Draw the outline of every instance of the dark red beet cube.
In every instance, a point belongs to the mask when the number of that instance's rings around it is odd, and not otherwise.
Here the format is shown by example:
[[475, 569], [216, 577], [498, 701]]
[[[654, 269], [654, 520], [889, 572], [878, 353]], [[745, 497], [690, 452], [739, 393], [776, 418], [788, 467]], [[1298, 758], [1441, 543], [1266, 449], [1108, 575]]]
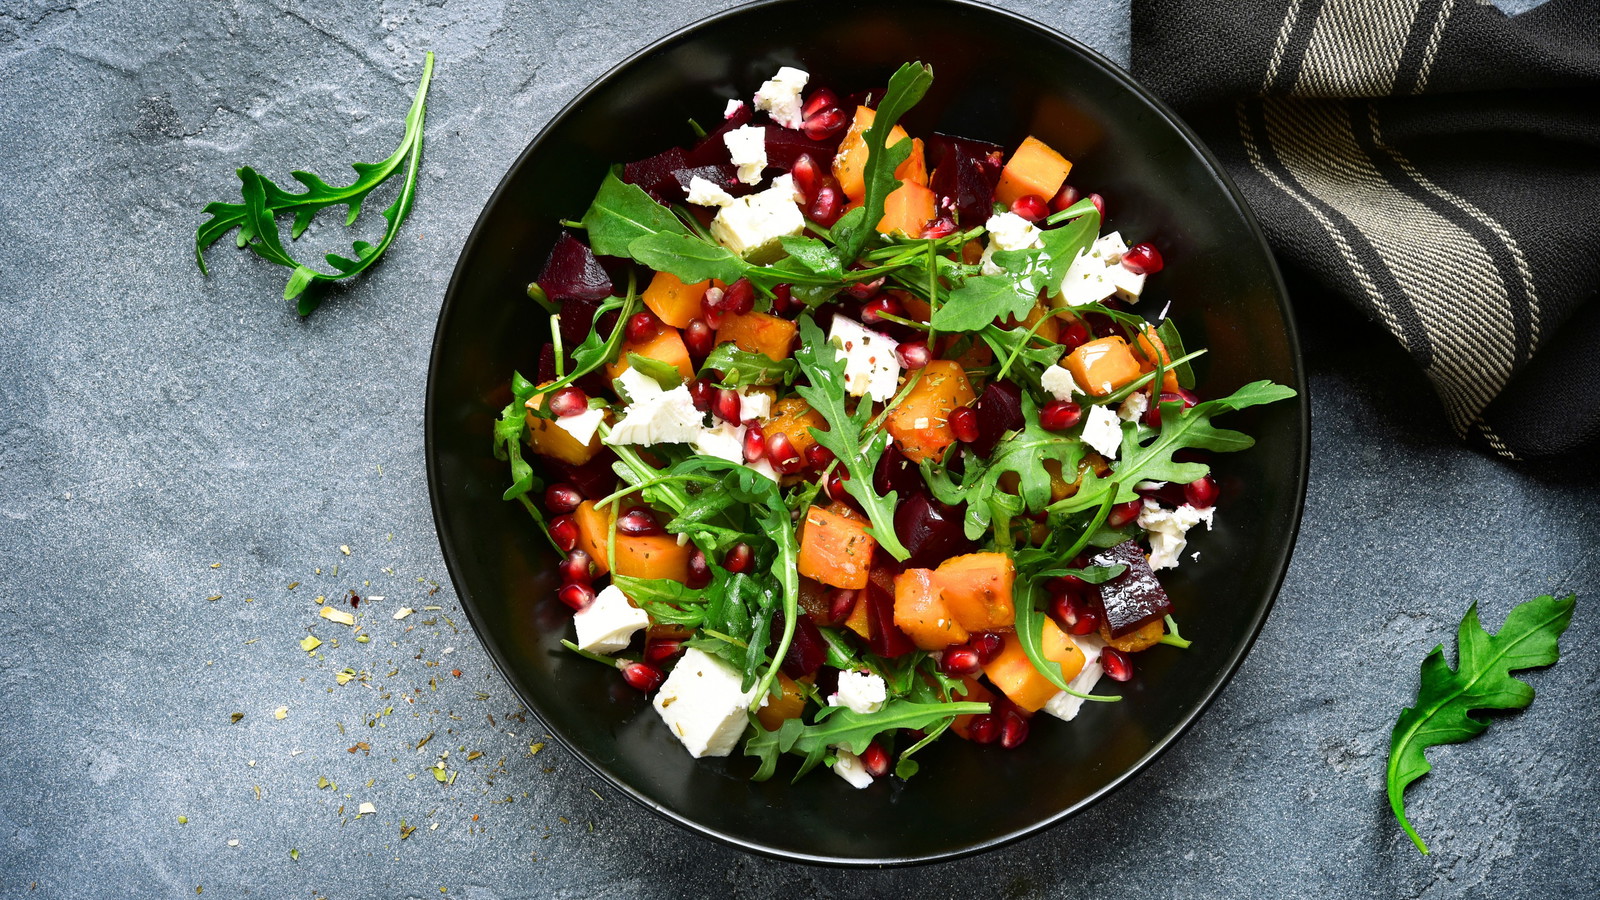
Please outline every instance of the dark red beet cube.
[[785, 170], [790, 170], [801, 155], [808, 154], [821, 165], [828, 166], [835, 155], [844, 134], [842, 130], [836, 137], [827, 142], [812, 141], [802, 132], [770, 124], [765, 126], [765, 143], [769, 166]]
[[625, 164], [621, 178], [626, 183], [635, 184], [660, 202], [680, 201], [685, 198], [674, 173], [687, 166], [687, 153], [682, 148], [674, 147], [657, 155]]
[[950, 557], [972, 552], [976, 549], [976, 544], [965, 537], [963, 522], [963, 507], [945, 505], [924, 492], [917, 492], [899, 502], [894, 513], [894, 526], [897, 537], [910, 553], [904, 565], [916, 568], [932, 568]]
[[685, 165], [691, 167], [731, 163], [731, 158], [723, 137], [728, 133], [751, 122], [752, 113], [747, 103], [740, 106], [733, 116], [724, 120], [689, 151]]
[[[817, 627], [810, 617], [802, 613], [797, 617], [795, 631], [789, 648], [782, 663], [782, 671], [791, 678], [797, 679], [815, 673], [825, 662], [827, 655], [827, 646]], [[784, 625], [784, 614], [779, 610], [774, 617], [771, 630], [771, 650], [775, 651], [781, 638]]]
[[552, 249], [538, 278], [537, 282], [551, 301], [562, 302], [573, 300], [599, 301], [612, 295], [613, 285], [609, 276], [588, 246], [569, 233], [563, 233]]
[[1003, 380], [995, 380], [987, 383], [973, 407], [977, 415], [978, 438], [968, 446], [981, 457], [988, 457], [1006, 432], [1022, 428], [1025, 423], [1021, 405], [1021, 390], [1013, 383]]
[[1004, 165], [1004, 149], [994, 144], [935, 133], [928, 142], [929, 162], [934, 166], [929, 185], [938, 197], [939, 211], [952, 213], [961, 227], [968, 228], [980, 225], [992, 215], [995, 191]]
[[891, 440], [874, 471], [873, 484], [874, 491], [881, 496], [886, 496], [891, 492], [897, 492], [903, 498], [921, 490], [923, 486], [923, 480], [918, 466], [903, 455], [896, 444]]
[[568, 482], [573, 485], [588, 499], [598, 500], [612, 493], [618, 485], [618, 477], [613, 467], [617, 459], [613, 451], [606, 447], [587, 463], [576, 465], [552, 459], [548, 462], [561, 476], [555, 480]]
[[754, 187], [740, 182], [737, 177], [737, 168], [730, 163], [704, 166], [679, 168], [673, 172], [673, 177], [681, 189], [677, 198], [682, 199], [687, 197], [692, 180], [697, 177], [703, 178], [716, 185], [735, 197], [744, 195], [752, 191]]
[[1106, 624], [1113, 637], [1120, 637], [1171, 614], [1173, 608], [1167, 594], [1150, 567], [1142, 549], [1135, 541], [1131, 540], [1098, 553], [1091, 558], [1091, 564], [1097, 566], [1125, 565], [1124, 573], [1100, 585], [1094, 593]]
[[867, 615], [869, 631], [868, 646], [872, 652], [887, 658], [892, 658], [915, 650], [914, 642], [893, 622], [894, 594], [893, 580], [898, 571], [894, 566], [882, 562], [873, 568], [869, 582], [862, 599], [867, 603]]

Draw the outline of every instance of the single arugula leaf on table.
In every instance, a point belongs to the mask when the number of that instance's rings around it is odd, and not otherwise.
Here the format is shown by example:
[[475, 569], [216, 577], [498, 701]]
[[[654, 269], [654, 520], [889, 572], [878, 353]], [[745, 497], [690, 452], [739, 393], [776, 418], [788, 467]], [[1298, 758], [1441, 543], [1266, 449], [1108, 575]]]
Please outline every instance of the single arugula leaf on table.
[[[427, 52], [419, 85], [405, 120], [405, 132], [397, 149], [381, 163], [352, 163], [358, 179], [348, 187], [333, 187], [311, 172], [295, 171], [290, 175], [307, 189], [300, 194], [284, 190], [248, 166], [236, 170], [241, 182], [242, 203], [212, 202], [202, 211], [211, 217], [196, 229], [195, 258], [203, 274], [207, 274], [203, 253], [223, 235], [237, 227], [237, 247], [249, 249], [261, 258], [292, 269], [283, 298], [298, 301], [297, 314], [307, 316], [320, 305], [320, 300], [304, 292], [312, 283], [339, 281], [360, 273], [376, 262], [390, 246], [413, 206], [422, 149], [427, 94], [432, 78], [434, 54]], [[368, 195], [404, 167], [404, 184], [394, 202], [382, 212], [388, 227], [377, 245], [358, 240], [353, 243], [354, 259], [329, 252], [324, 260], [338, 271], [330, 274], [312, 268], [295, 260], [283, 245], [275, 216], [292, 212], [291, 240], [299, 239], [319, 211], [330, 206], [347, 205], [346, 228], [355, 224]]]
[[901, 117], [921, 100], [933, 82], [932, 66], [916, 62], [904, 64], [890, 78], [884, 98], [876, 107], [873, 125], [862, 135], [869, 156], [863, 170], [865, 193], [862, 205], [848, 212], [836, 222], [831, 230], [838, 258], [845, 264], [853, 262], [866, 248], [884, 214], [886, 200], [899, 184], [894, 171], [911, 155], [912, 143], [908, 137], [890, 147], [886, 146], [889, 135]]
[[1426, 748], [1469, 740], [1486, 730], [1489, 722], [1471, 715], [1476, 710], [1526, 708], [1534, 701], [1534, 690], [1526, 683], [1511, 676], [1511, 672], [1551, 665], [1559, 659], [1559, 639], [1570, 623], [1575, 606], [1575, 594], [1559, 599], [1545, 594], [1514, 607], [1498, 634], [1490, 635], [1479, 622], [1476, 603], [1469, 607], [1457, 631], [1457, 667], [1451, 670], [1439, 645], [1422, 662], [1416, 706], [1404, 708], [1393, 730], [1387, 770], [1387, 794], [1393, 811], [1406, 833], [1424, 855], [1430, 852], [1405, 815], [1405, 787], [1432, 769], [1424, 754]]
[[827, 421], [829, 430], [811, 429], [819, 444], [832, 451], [850, 477], [844, 482], [847, 492], [859, 502], [869, 518], [871, 532], [879, 547], [901, 562], [911, 554], [900, 542], [893, 526], [893, 514], [898, 497], [896, 491], [880, 497], [873, 488], [873, 472], [888, 444], [889, 434], [879, 429], [863, 435], [872, 413], [871, 404], [863, 398], [853, 414], [847, 410], [845, 401], [844, 360], [810, 317], [800, 319], [801, 347], [794, 357], [811, 384], [796, 387], [796, 393]]

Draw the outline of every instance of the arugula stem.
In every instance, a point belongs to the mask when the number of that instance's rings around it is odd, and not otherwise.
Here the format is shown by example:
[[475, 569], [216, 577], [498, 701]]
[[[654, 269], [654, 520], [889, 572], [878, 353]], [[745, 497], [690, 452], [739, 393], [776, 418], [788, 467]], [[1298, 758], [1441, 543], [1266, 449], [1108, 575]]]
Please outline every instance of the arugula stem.
[[1182, 637], [1175, 620], [1172, 615], [1167, 615], [1165, 619], [1166, 633], [1160, 638], [1159, 643], [1177, 647], [1181, 649], [1187, 649], [1192, 646], [1192, 642]]

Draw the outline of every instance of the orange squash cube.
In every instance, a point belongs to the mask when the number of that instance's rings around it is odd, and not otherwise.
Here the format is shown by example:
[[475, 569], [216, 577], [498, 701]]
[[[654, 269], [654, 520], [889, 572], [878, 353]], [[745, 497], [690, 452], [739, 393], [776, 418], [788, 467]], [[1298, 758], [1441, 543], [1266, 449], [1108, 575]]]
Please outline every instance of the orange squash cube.
[[919, 237], [924, 227], [935, 215], [936, 197], [932, 190], [923, 185], [906, 181], [886, 197], [884, 215], [877, 225], [877, 231], [884, 234], [900, 233], [910, 237]]
[[606, 510], [599, 509], [594, 501], [584, 500], [574, 512], [573, 516], [579, 532], [577, 547], [589, 554], [598, 574], [606, 574], [609, 570], [607, 546], [609, 542], [611, 518], [615, 507], [608, 506]]
[[[833, 163], [833, 172], [843, 193], [851, 200], [859, 203], [865, 196], [864, 171], [868, 155], [864, 134], [873, 123], [875, 116], [874, 110], [858, 105], [853, 122], [842, 141]], [[885, 147], [892, 147], [908, 137], [904, 129], [897, 124], [891, 131], [885, 143]], [[897, 167], [897, 178], [899, 174], [901, 167]]]
[[798, 562], [798, 574], [834, 587], [856, 589], [866, 588], [876, 542], [867, 532], [867, 524], [813, 505], [808, 509], [802, 532]]
[[810, 430], [829, 431], [828, 424], [821, 414], [812, 409], [806, 401], [798, 397], [790, 397], [775, 402], [772, 407], [772, 416], [762, 427], [769, 438], [776, 433], [784, 433], [799, 454], [803, 457], [809, 448], [817, 442]]
[[895, 577], [894, 608], [894, 623], [911, 638], [918, 648], [925, 650], [939, 650], [967, 641], [970, 636], [968, 632], [955, 618], [941, 595], [940, 584], [932, 569], [911, 568]]
[[[776, 678], [781, 690], [781, 695], [777, 697], [769, 697], [767, 704], [756, 711], [756, 715], [763, 728], [770, 731], [777, 730], [785, 720], [797, 718], [803, 713], [806, 703], [806, 696], [799, 682], [780, 672]], [[805, 681], [809, 681], [812, 676], [806, 676]]]
[[[996, 695], [975, 678], [971, 676], [962, 676], [961, 681], [966, 685], [967, 693], [961, 697], [951, 699], [958, 699], [963, 702], [991, 702], [996, 699]], [[970, 739], [970, 731], [971, 723], [976, 714], [964, 714], [955, 717], [949, 729], [963, 739]]]
[[947, 360], [933, 360], [925, 367], [920, 378], [900, 404], [889, 413], [885, 426], [907, 458], [914, 462], [938, 458], [956, 438], [948, 423], [948, 416], [954, 409], [973, 403], [975, 395], [960, 363]]
[[1013, 602], [1015, 567], [1010, 556], [1002, 552], [981, 552], [954, 557], [941, 563], [934, 576], [942, 591], [944, 602], [962, 628], [979, 632], [1014, 626], [1015, 614]]
[[[530, 413], [526, 418], [529, 430], [526, 442], [535, 453], [574, 465], [582, 465], [592, 459], [603, 447], [598, 431], [592, 436], [587, 444], [582, 444], [570, 433], [551, 420], [535, 417]], [[544, 393], [533, 395], [526, 403], [530, 409], [536, 409], [542, 404]]]
[[1139, 377], [1143, 372], [1138, 361], [1124, 340], [1117, 335], [1086, 342], [1071, 352], [1063, 363], [1080, 387], [1091, 394], [1104, 395], [1111, 393]]
[[617, 574], [644, 579], [667, 579], [684, 583], [688, 578], [689, 563], [694, 547], [689, 543], [679, 544], [676, 535], [665, 534], [659, 535], [633, 536], [618, 534], [616, 539], [615, 556]]
[[1135, 338], [1135, 350], [1142, 359], [1141, 369], [1144, 373], [1155, 370], [1158, 360], [1161, 365], [1169, 367], [1163, 370], [1162, 391], [1175, 393], [1181, 388], [1175, 371], [1170, 368], [1172, 356], [1153, 327], [1147, 324], [1142, 327]]
[[1032, 193], [1048, 201], [1060, 190], [1071, 168], [1071, 163], [1056, 151], [1034, 137], [1028, 136], [1012, 155], [1003, 170], [995, 191], [995, 199], [1008, 207], [1021, 197]]
[[690, 320], [700, 315], [701, 299], [712, 282], [704, 281], [692, 284], [686, 284], [672, 274], [665, 272], [656, 272], [641, 298], [646, 306], [665, 324], [674, 328], [685, 328]]
[[851, 611], [843, 625], [864, 640], [870, 639], [870, 626], [868, 606], [864, 591], [858, 591]]
[[[985, 676], [1015, 704], [1027, 712], [1037, 712], [1058, 692], [1058, 688], [1033, 667], [1021, 645], [1020, 638], [1013, 632], [1004, 635], [1004, 645], [1001, 651], [984, 669]], [[1059, 665], [1062, 679], [1068, 681], [1075, 677], [1085, 664], [1085, 656], [1067, 635], [1050, 618], [1044, 617], [1041, 646], [1043, 658]]]
[[693, 380], [696, 375], [686, 346], [679, 331], [674, 328], [660, 328], [648, 339], [640, 344], [624, 339], [616, 360], [607, 364], [608, 378], [613, 380], [631, 367], [627, 355], [633, 353], [645, 358], [661, 361], [674, 366], [687, 381]]
[[753, 312], [745, 314], [730, 314], [725, 316], [716, 333], [716, 343], [732, 342], [743, 351], [763, 354], [774, 360], [783, 360], [791, 355], [798, 329], [794, 322], [764, 313]]

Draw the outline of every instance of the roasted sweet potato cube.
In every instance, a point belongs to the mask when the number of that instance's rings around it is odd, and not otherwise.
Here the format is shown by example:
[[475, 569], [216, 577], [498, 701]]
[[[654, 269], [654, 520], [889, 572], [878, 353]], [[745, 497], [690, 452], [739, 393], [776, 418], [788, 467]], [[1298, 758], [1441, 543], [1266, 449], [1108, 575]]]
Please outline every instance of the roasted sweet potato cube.
[[728, 314], [723, 320], [716, 333], [717, 344], [731, 342], [744, 351], [763, 354], [774, 360], [783, 360], [791, 355], [798, 329], [794, 322], [764, 313], [753, 312], [745, 314]]
[[905, 456], [914, 462], [938, 458], [956, 438], [948, 423], [948, 416], [956, 408], [969, 405], [976, 397], [959, 362], [935, 359], [924, 368], [920, 379], [898, 406], [891, 411], [885, 426]]
[[790, 397], [775, 402], [772, 407], [772, 416], [763, 427], [768, 436], [781, 432], [786, 435], [794, 447], [803, 457], [809, 448], [817, 442], [810, 430], [828, 431], [829, 427], [825, 419], [804, 400], [798, 397]]
[[663, 327], [658, 329], [654, 335], [640, 343], [624, 340], [615, 361], [607, 364], [607, 377], [613, 381], [631, 366], [627, 358], [631, 352], [645, 358], [664, 362], [675, 367], [686, 381], [694, 379], [696, 374], [686, 346], [679, 331], [674, 328]]
[[995, 191], [995, 201], [1009, 206], [1022, 196], [1036, 195], [1047, 201], [1059, 191], [1071, 168], [1071, 163], [1060, 154], [1033, 136], [1028, 136], [1006, 163]]
[[610, 532], [611, 517], [614, 507], [609, 506], [604, 510], [599, 509], [593, 501], [584, 500], [573, 514], [579, 533], [577, 547], [588, 553], [596, 568], [597, 574], [606, 574], [609, 570], [607, 549]]
[[1079, 386], [1092, 394], [1101, 395], [1109, 394], [1139, 377], [1143, 371], [1127, 344], [1121, 337], [1111, 336], [1087, 342], [1069, 353], [1063, 363]]
[[694, 547], [688, 543], [680, 545], [675, 535], [656, 535], [634, 536], [617, 534], [615, 553], [617, 574], [644, 579], [666, 579], [681, 582], [687, 581], [689, 563]]
[[802, 532], [798, 562], [799, 574], [834, 587], [860, 589], [866, 586], [876, 542], [867, 532], [867, 524], [813, 505], [808, 509]]
[[971, 635], [955, 618], [942, 596], [940, 583], [931, 569], [911, 568], [895, 577], [894, 612], [893, 618], [896, 625], [909, 636], [918, 648], [925, 650], [940, 650], [966, 641]]
[[[527, 417], [528, 429], [527, 443], [535, 453], [576, 466], [585, 464], [604, 448], [598, 431], [592, 436], [587, 444], [580, 443], [574, 436], [551, 420], [537, 417], [530, 413]], [[530, 398], [527, 404], [531, 410], [542, 405], [544, 394], [540, 393]]]
[[[864, 137], [865, 131], [874, 123], [875, 111], [865, 106], [857, 106], [854, 120], [842, 141], [833, 163], [833, 172], [843, 193], [852, 201], [858, 203], [865, 197], [864, 172], [868, 156], [868, 150]], [[908, 137], [904, 129], [897, 124], [891, 130], [884, 146], [891, 147]], [[903, 178], [900, 172], [911, 163], [910, 158], [896, 170], [897, 177]]]
[[[999, 655], [983, 668], [985, 676], [1015, 704], [1026, 712], [1037, 712], [1060, 690], [1033, 666], [1023, 649], [1019, 637], [1013, 632], [1004, 635], [1004, 645]], [[1067, 635], [1047, 616], [1043, 621], [1041, 647], [1044, 658], [1059, 665], [1062, 679], [1068, 681], [1075, 677], [1085, 664], [1085, 656]]]
[[[785, 720], [797, 718], [803, 713], [806, 703], [806, 696], [799, 682], [780, 672], [777, 679], [781, 692], [781, 697], [769, 698], [766, 705], [759, 708], [756, 713], [762, 727], [770, 731], [777, 730]], [[812, 676], [806, 676], [802, 680], [809, 681]]]
[[876, 228], [882, 235], [899, 233], [913, 238], [921, 235], [924, 227], [935, 215], [936, 196], [929, 187], [911, 182], [905, 182], [888, 195], [885, 201], [885, 211]]
[[657, 272], [641, 296], [644, 303], [665, 325], [680, 329], [686, 327], [690, 320], [700, 315], [701, 299], [712, 282], [706, 281], [689, 284], [683, 282], [675, 276], [666, 272]]
[[1002, 552], [981, 552], [954, 557], [942, 563], [936, 571], [936, 578], [941, 588], [946, 605], [961, 626], [970, 631], [989, 631], [1014, 625], [1015, 613], [1013, 600], [1015, 568], [1010, 556]]

